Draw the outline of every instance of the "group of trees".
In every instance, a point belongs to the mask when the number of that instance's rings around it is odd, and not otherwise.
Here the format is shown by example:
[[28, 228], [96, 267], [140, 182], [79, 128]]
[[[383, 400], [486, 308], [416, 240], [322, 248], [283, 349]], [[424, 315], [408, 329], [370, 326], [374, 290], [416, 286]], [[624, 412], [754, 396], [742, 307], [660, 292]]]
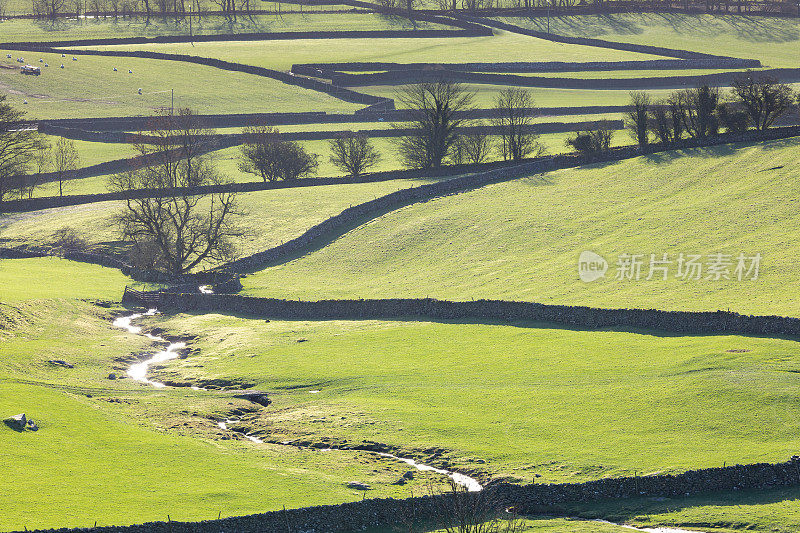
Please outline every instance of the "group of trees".
[[396, 147], [403, 164], [410, 168], [437, 168], [446, 163], [481, 163], [487, 159], [494, 147], [505, 161], [517, 161], [533, 155], [540, 155], [544, 151], [532, 126], [536, 113], [533, 100], [527, 90], [513, 87], [502, 90], [495, 100], [494, 113], [491, 122], [492, 129], [469, 118], [473, 105], [474, 95], [457, 82], [443, 81], [421, 83], [409, 86], [399, 93], [397, 100], [409, 114], [408, 125], [397, 125], [396, 128], [409, 128], [411, 132], [396, 139]]
[[216, 12], [235, 18], [238, 13], [246, 14], [260, 7], [251, 4], [252, 0], [32, 0], [32, 14], [37, 18], [53, 20], [60, 16], [66, 15], [79, 17], [87, 13], [97, 14], [114, 18], [137, 15], [174, 17], [180, 19], [191, 15], [200, 18], [207, 12]]
[[[511, 88], [501, 91], [496, 100], [494, 115], [489, 125], [479, 123], [469, 118], [474, 95], [457, 82], [439, 81], [408, 86], [399, 93], [398, 100], [408, 113], [408, 122], [391, 125], [402, 130], [402, 135], [392, 138], [399, 157], [406, 168], [437, 168], [445, 164], [476, 164], [486, 161], [494, 149], [505, 161], [517, 161], [545, 152], [532, 127], [535, 114], [534, 104], [529, 92], [523, 89]], [[241, 149], [240, 170], [262, 177], [264, 181], [289, 180], [315, 175], [319, 165], [318, 156], [308, 153], [301, 144], [283, 139], [278, 130], [270, 126], [253, 126], [243, 129], [244, 142]], [[331, 163], [352, 177], [358, 176], [376, 165], [382, 157], [370, 139], [358, 134], [344, 134], [330, 141]]]
[[63, 195], [64, 183], [79, 166], [79, 156], [73, 140], [61, 137], [52, 145], [40, 134], [34, 126], [24, 120], [24, 112], [15, 109], [7, 103], [5, 95], [0, 95], [0, 202], [10, 198], [31, 198], [36, 188], [42, 184], [42, 176], [46, 173], [52, 172], [59, 185], [59, 195]]
[[[620, 3], [606, 0], [437, 0], [437, 8], [442, 11], [469, 11], [507, 9], [521, 10], [552, 9], [555, 15], [562, 11], [567, 11], [571, 8], [591, 5], [598, 12], [619, 10]], [[706, 12], [748, 13], [753, 11], [772, 12], [792, 12], [795, 8], [792, 2], [778, 0], [772, 1], [742, 0], [704, 0], [700, 1], [680, 0], [673, 1], [657, 0], [644, 0], [639, 2], [625, 1], [626, 7], [652, 10], [659, 9], [673, 10], [682, 8], [686, 10], [702, 8]], [[419, 0], [378, 0], [378, 4], [385, 8], [412, 10], [423, 6]]]
[[733, 81], [733, 88], [725, 95], [718, 88], [705, 86], [675, 91], [667, 99], [655, 101], [645, 92], [631, 92], [631, 109], [625, 118], [626, 128], [638, 145], [645, 146], [652, 141], [667, 144], [676, 143], [685, 137], [702, 138], [715, 135], [721, 131], [740, 133], [749, 129], [764, 130], [770, 127], [779, 119], [792, 111], [800, 102], [800, 95], [796, 94], [791, 87], [771, 77], [749, 72]]

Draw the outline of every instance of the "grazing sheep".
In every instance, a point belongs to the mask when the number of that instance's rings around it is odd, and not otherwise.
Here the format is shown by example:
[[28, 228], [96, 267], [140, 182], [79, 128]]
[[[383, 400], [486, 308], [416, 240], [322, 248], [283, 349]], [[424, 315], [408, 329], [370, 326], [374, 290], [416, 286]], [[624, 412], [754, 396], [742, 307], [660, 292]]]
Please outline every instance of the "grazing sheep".
[[128, 73], [131, 74], [132, 74], [132, 70], [129, 69]]
[[43, 63], [43, 59], [39, 59], [39, 62], [42, 63]]
[[64, 69], [64, 65], [62, 63], [60, 66], [61, 69]]
[[77, 58], [73, 56], [72, 59], [73, 61], [77, 61]]
[[141, 95], [142, 95], [142, 90], [140, 87], [138, 90], [138, 94]]
[[44, 65], [45, 67], [49, 67], [49, 64], [45, 63]]
[[113, 70], [115, 72], [117, 72], [118, 71], [116, 67], [114, 67]]
[[12, 58], [12, 55], [11, 54], [7, 54], [7, 58]]

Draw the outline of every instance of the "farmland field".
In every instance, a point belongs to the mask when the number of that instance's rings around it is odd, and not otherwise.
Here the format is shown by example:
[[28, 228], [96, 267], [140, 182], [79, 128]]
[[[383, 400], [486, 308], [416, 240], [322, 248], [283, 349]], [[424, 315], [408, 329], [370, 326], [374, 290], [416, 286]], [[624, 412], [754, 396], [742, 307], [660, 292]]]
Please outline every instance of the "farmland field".
[[[0, 532], [142, 524], [140, 531], [239, 531], [415, 533], [484, 533], [620, 533], [636, 528], [653, 533], [787, 533], [800, 531], [800, 485], [794, 471], [800, 451], [800, 320], [797, 180], [800, 161], [800, 73], [786, 69], [783, 81], [754, 77], [760, 91], [733, 93], [746, 69], [717, 61], [635, 65], [622, 62], [688, 58], [694, 52], [762, 61], [762, 68], [796, 69], [800, 24], [791, 2], [739, 5], [728, 2], [672, 5], [666, 13], [618, 13], [603, 4], [464, 11], [428, 0], [387, 6], [350, 1], [346, 4], [155, 2], [135, 6], [114, 0], [58, 4], [52, 17], [34, 16], [28, 0], [0, 0], [0, 128], [0, 420]], [[336, 75], [293, 68], [296, 64], [371, 62], [332, 69], [355, 74], [389, 72], [398, 64], [418, 64], [396, 78], [348, 88]], [[127, 200], [63, 199], [53, 176], [29, 191], [36, 169], [64, 174], [64, 196], [108, 192], [112, 175], [129, 187]], [[488, 71], [562, 79], [557, 88], [519, 90], [515, 76], [488, 84], [468, 73]], [[561, 36], [598, 38], [625, 45], [572, 44], [525, 35], [526, 28]], [[768, 94], [777, 121], [761, 124], [747, 95]], [[241, 33], [404, 31], [402, 33], [256, 37]], [[226, 184], [283, 179], [275, 189], [232, 193]], [[420, 68], [432, 80], [424, 102], [408, 102]], [[140, 154], [138, 131], [155, 156], [96, 169], [83, 168]], [[119, 51], [183, 54], [194, 61], [114, 56]], [[701, 88], [693, 76], [728, 73], [720, 88]], [[330, 131], [360, 161], [336, 161]], [[549, 131], [592, 129], [530, 136], [529, 125], [565, 123]], [[643, 84], [643, 93], [606, 88], [612, 81]], [[461, 63], [465, 83], [455, 85], [447, 63]], [[687, 76], [671, 88], [643, 78]], [[53, 42], [100, 38], [95, 44], [66, 48]], [[680, 51], [664, 57], [634, 45], [666, 47]], [[338, 177], [331, 185], [309, 185], [305, 177]], [[239, 126], [274, 126], [281, 132], [254, 133]], [[458, 96], [475, 93], [460, 115]], [[513, 111], [502, 109], [501, 98], [516, 98]], [[440, 309], [484, 309], [465, 316]], [[607, 127], [570, 124], [605, 120]]]
[[[451, 299], [496, 298], [561, 304], [694, 310], [728, 309], [745, 313], [795, 315], [800, 305], [794, 295], [780, 290], [799, 274], [791, 236], [797, 215], [790, 182], [798, 170], [797, 141], [781, 141], [753, 146], [731, 146], [638, 158], [623, 162], [538, 175], [400, 209], [361, 226], [325, 248], [294, 261], [250, 275], [243, 280], [247, 294], [263, 296], [283, 295], [308, 299], [416, 296]], [[578, 255], [588, 249], [612, 259], [621, 254], [645, 254], [643, 278], [648, 275], [649, 255], [668, 253], [675, 262], [679, 253], [763, 254], [763, 275], [756, 281], [720, 280], [614, 280], [613, 268], [606, 279], [589, 284], [579, 281], [577, 269]]]

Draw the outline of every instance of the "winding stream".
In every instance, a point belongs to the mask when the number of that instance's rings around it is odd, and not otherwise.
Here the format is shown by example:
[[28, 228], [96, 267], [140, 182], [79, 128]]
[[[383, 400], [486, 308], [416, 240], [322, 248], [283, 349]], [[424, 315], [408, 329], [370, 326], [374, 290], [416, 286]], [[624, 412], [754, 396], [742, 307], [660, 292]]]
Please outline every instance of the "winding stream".
[[[168, 344], [165, 350], [159, 351], [146, 360], [132, 364], [127, 371], [127, 375], [134, 380], [151, 385], [157, 388], [165, 388], [165, 384], [147, 379], [148, 370], [151, 365], [177, 358], [179, 355], [178, 351], [186, 347], [186, 343], [182, 342], [174, 342]], [[113, 321], [112, 325], [117, 328], [124, 329], [131, 333], [143, 335], [149, 339], [156, 342], [168, 342], [165, 338], [146, 333], [142, 333], [142, 327], [132, 325], [132, 321], [140, 318], [144, 316], [153, 316], [159, 312], [155, 309], [151, 309], [144, 313], [139, 313], [118, 318]]]
[[[186, 347], [186, 343], [182, 342], [169, 343], [166, 349], [158, 352], [146, 360], [134, 363], [127, 369], [127, 375], [137, 381], [159, 388], [165, 388], [165, 384], [147, 379], [147, 373], [151, 365], [177, 358], [179, 355], [178, 351]], [[450, 471], [419, 463], [414, 460], [380, 452], [367, 452], [383, 457], [403, 462], [421, 471], [429, 471], [448, 476], [456, 483], [465, 487], [468, 491], [475, 492], [482, 490], [482, 485], [475, 479], [460, 473]], [[162, 337], [143, 332], [141, 327], [132, 325], [133, 321], [146, 316], [153, 316], [159, 313], [156, 309], [151, 309], [144, 313], [137, 313], [115, 319], [112, 324], [113, 326], [127, 331], [134, 334], [144, 335], [149, 339], [156, 342], [169, 342]], [[238, 419], [226, 419], [222, 421], [217, 421], [217, 425], [220, 429], [228, 431], [228, 424], [238, 422]], [[263, 440], [253, 435], [236, 432], [255, 443], [263, 443]], [[204, 291], [202, 286], [201, 292], [209, 294], [210, 290]], [[191, 387], [195, 390], [204, 390], [197, 387]], [[309, 392], [316, 393], [321, 391], [315, 390]]]

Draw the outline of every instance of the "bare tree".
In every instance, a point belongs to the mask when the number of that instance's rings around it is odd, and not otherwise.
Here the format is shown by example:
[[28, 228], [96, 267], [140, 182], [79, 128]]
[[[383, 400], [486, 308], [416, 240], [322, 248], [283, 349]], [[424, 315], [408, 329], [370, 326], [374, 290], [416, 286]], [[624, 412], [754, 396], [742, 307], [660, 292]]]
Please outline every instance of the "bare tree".
[[733, 91], [739, 102], [745, 109], [754, 127], [758, 130], [763, 130], [768, 128], [779, 118], [788, 112], [794, 105], [795, 95], [791, 87], [779, 82], [776, 78], [769, 76], [758, 76], [749, 70], [746, 75], [736, 78], [733, 83]]
[[27, 172], [41, 142], [41, 139], [37, 131], [23, 120], [24, 112], [15, 109], [5, 102], [6, 96], [0, 94], [0, 204], [8, 194], [19, 187], [19, 176]]
[[24, 182], [20, 184], [20, 188], [18, 191], [18, 197], [31, 199], [36, 188], [41, 184], [42, 176], [51, 167], [52, 163], [51, 147], [46, 141], [42, 139], [34, 152], [31, 162], [31, 169], [33, 172], [24, 176]]
[[71, 177], [72, 173], [77, 169], [80, 159], [74, 141], [63, 137], [59, 137], [52, 152], [53, 160], [53, 168], [59, 184], [59, 195], [63, 197], [63, 182]]
[[632, 109], [626, 113], [625, 120], [625, 126], [630, 132], [632, 138], [637, 142], [640, 147], [645, 147], [649, 142], [649, 127], [648, 127], [651, 104], [651, 100], [649, 95], [642, 91], [635, 91], [630, 93]]
[[456, 142], [450, 158], [454, 164], [479, 164], [484, 162], [488, 158], [492, 148], [491, 138], [483, 127], [478, 130], [460, 136]]
[[63, 12], [66, 5], [66, 0], [33, 0], [33, 9], [36, 16], [45, 17], [52, 20], [55, 20], [59, 14]]
[[336, 167], [344, 171], [348, 172], [351, 177], [356, 177], [362, 174], [366, 170], [374, 166], [380, 161], [381, 157], [377, 150], [366, 136], [349, 134], [335, 138], [330, 141], [330, 146], [332, 154], [330, 160]]
[[245, 141], [241, 147], [240, 170], [260, 176], [263, 181], [291, 180], [314, 175], [318, 167], [318, 160], [316, 155], [310, 154], [298, 143], [281, 139], [279, 131], [274, 127], [260, 125], [244, 128], [243, 133]]
[[[160, 140], [157, 150], [142, 149], [145, 145], [138, 145], [141, 156], [154, 154], [155, 164], [141, 169], [134, 169], [112, 176], [109, 189], [116, 192], [127, 192], [145, 189], [166, 189], [169, 193], [128, 199], [123, 210], [116, 218], [123, 238], [131, 243], [135, 263], [178, 275], [189, 271], [205, 262], [219, 262], [231, 259], [235, 254], [234, 239], [244, 234], [234, 220], [240, 213], [234, 192], [198, 193], [194, 187], [206, 185], [221, 185], [227, 182], [215, 170], [213, 158], [206, 151], [208, 147], [208, 135], [198, 124], [195, 116], [189, 110], [181, 110], [178, 115], [162, 115], [151, 125], [150, 136]], [[171, 146], [172, 150], [162, 150], [167, 146]]]
[[399, 92], [396, 98], [402, 107], [408, 109], [410, 126], [414, 133], [396, 138], [397, 150], [405, 165], [411, 168], [439, 168], [450, 153], [458, 137], [457, 129], [465, 123], [464, 112], [472, 108], [474, 93], [469, 92], [460, 84], [446, 80], [434, 82], [425, 82], [409, 86]]
[[704, 138], [710, 135], [714, 135], [718, 132], [719, 122], [716, 113], [720, 100], [719, 89], [706, 86], [683, 90], [675, 92], [673, 96], [680, 111], [684, 129], [688, 132], [691, 137]]
[[444, 490], [439, 490], [429, 481], [428, 492], [436, 504], [438, 518], [441, 522], [443, 531], [447, 533], [520, 533], [526, 529], [525, 522], [505, 510], [502, 500], [492, 495], [490, 491], [470, 491], [465, 487], [452, 480], [448, 480], [448, 488]]
[[495, 106], [498, 116], [493, 121], [494, 125], [500, 131], [501, 141], [500, 149], [503, 157], [506, 161], [518, 161], [528, 156], [532, 153], [540, 153], [542, 148], [538, 141], [538, 135], [532, 129], [536, 111], [533, 100], [528, 90], [520, 88], [512, 87], [501, 91], [496, 99]]

